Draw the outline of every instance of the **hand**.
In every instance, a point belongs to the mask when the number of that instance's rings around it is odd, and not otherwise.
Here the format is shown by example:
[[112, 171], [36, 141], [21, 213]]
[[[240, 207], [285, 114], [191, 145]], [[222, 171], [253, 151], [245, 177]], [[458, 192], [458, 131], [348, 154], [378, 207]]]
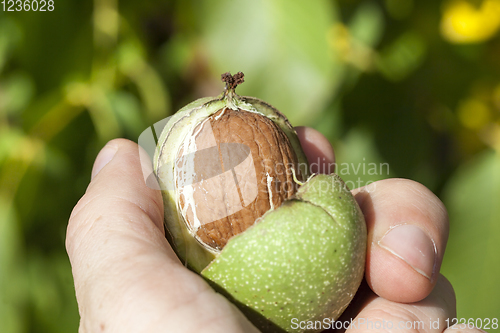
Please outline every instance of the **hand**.
[[[102, 149], [95, 162], [89, 187], [72, 212], [68, 226], [66, 244], [72, 267], [81, 320], [79, 332], [259, 332], [227, 299], [213, 291], [203, 279], [183, 266], [166, 240], [163, 225], [163, 205], [160, 192], [149, 188], [144, 183], [137, 144], [118, 138], [110, 142]], [[455, 299], [453, 289], [439, 271], [448, 235], [447, 213], [439, 199], [423, 186], [410, 180], [391, 179], [374, 183], [367, 188], [355, 189], [353, 193], [365, 215], [368, 231], [366, 279], [349, 308], [339, 320], [364, 319], [367, 324], [357, 325], [356, 330], [370, 330], [368, 323], [392, 322], [396, 330], [399, 322], [422, 322], [426, 331], [430, 331], [428, 323], [440, 321], [436, 331], [445, 331], [445, 319], [455, 316]], [[319, 172], [334, 161], [334, 153], [327, 140], [317, 132], [308, 128], [297, 128], [299, 137], [309, 160], [313, 162], [320, 158]]]

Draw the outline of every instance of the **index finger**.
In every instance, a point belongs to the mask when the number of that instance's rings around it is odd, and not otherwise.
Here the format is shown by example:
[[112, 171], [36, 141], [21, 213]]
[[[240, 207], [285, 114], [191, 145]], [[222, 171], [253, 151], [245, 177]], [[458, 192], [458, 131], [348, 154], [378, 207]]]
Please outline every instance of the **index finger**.
[[[435, 285], [444, 254], [449, 232], [447, 211], [441, 201], [423, 185], [413, 181], [401, 179], [387, 179], [352, 191], [365, 216], [368, 232], [366, 279], [372, 289], [380, 296], [392, 301], [405, 302], [416, 302], [426, 297]], [[316, 163], [317, 169], [310, 172], [329, 173], [335, 171], [330, 166], [335, 160], [333, 150], [327, 139], [317, 131], [306, 127], [298, 127], [297, 133], [310, 164]]]
[[428, 296], [436, 283], [443, 257], [448, 237], [449, 227], [447, 211], [441, 201], [431, 191], [421, 184], [410, 180], [402, 179], [388, 179], [373, 183], [367, 186], [352, 191], [364, 214], [368, 230], [367, 261], [365, 275], [368, 283], [373, 291], [380, 296], [392, 301], [401, 302], [416, 302]]

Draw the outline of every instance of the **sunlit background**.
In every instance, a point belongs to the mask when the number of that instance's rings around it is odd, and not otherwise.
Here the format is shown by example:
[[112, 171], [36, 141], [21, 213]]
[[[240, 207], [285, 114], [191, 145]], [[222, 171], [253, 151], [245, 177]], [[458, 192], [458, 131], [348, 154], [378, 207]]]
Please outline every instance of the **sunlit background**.
[[88, 185], [93, 160], [101, 147], [111, 138], [125, 137], [135, 141], [144, 129], [200, 96], [218, 95], [221, 91], [220, 73], [244, 71], [246, 80], [237, 93], [262, 98], [284, 112], [293, 124], [313, 126], [327, 136], [335, 147], [339, 163], [356, 166], [365, 163], [388, 163], [390, 172], [363, 172], [344, 168], [342, 178], [360, 185], [388, 177], [410, 178], [426, 185], [444, 201], [450, 213], [451, 232], [442, 271], [456, 288], [459, 318], [500, 318], [500, 0], [378, 0], [301, 1], [279, 0], [185, 0], [139, 1], [97, 0], [93, 1], [55, 1], [54, 12], [0, 12], [0, 332], [77, 332], [78, 315], [69, 263], [64, 248], [65, 229], [70, 212]]

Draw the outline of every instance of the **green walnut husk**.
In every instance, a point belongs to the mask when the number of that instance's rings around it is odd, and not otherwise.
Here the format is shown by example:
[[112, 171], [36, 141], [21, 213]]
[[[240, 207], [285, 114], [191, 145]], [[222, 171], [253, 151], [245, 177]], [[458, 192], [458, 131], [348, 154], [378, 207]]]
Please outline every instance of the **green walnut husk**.
[[321, 321], [326, 318], [336, 320], [350, 303], [360, 284], [364, 273], [366, 246], [366, 227], [363, 215], [352, 194], [338, 175], [313, 175], [300, 185], [296, 194], [280, 206], [270, 210], [253, 225], [242, 233], [232, 237], [221, 251], [214, 251], [200, 242], [187, 227], [180, 210], [175, 185], [174, 168], [179, 146], [200, 122], [224, 108], [245, 110], [258, 113], [274, 121], [285, 132], [302, 166], [307, 163], [295, 131], [286, 118], [273, 107], [255, 98], [235, 95], [233, 86], [228, 88], [220, 97], [200, 99], [179, 110], [170, 120], [161, 134], [154, 160], [154, 168], [162, 190], [165, 209], [165, 222], [169, 240], [179, 257], [194, 271], [200, 274], [218, 291], [239, 307], [246, 316], [263, 332], [300, 332], [305, 331], [293, 323]]

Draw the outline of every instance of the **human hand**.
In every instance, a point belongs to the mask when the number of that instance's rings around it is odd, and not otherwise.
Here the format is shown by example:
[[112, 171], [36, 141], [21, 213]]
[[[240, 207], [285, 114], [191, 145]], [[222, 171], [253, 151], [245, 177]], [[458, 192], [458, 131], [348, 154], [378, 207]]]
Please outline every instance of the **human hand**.
[[[150, 167], [141, 163], [137, 144], [118, 138], [110, 142], [99, 153], [92, 172], [92, 180], [85, 194], [74, 208], [68, 225], [66, 245], [72, 266], [77, 298], [81, 319], [79, 332], [258, 332], [234, 305], [211, 289], [203, 279], [183, 266], [165, 238], [163, 224], [163, 204], [160, 192], [145, 186], [142, 169]], [[448, 235], [448, 224], [446, 210], [438, 198], [422, 185], [408, 180], [392, 179], [373, 183], [370, 188], [355, 189], [353, 193], [365, 215], [368, 231], [366, 282], [340, 320], [357, 317], [373, 322], [392, 322], [395, 326], [400, 322], [423, 322], [425, 326], [421, 331], [433, 331], [428, 327], [429, 321], [440, 323], [434, 331], [445, 331], [445, 318], [455, 317], [455, 300], [452, 286], [438, 274]], [[320, 160], [319, 171], [334, 161], [333, 151], [327, 140], [316, 131], [306, 128], [297, 128], [299, 137], [310, 162]], [[368, 331], [369, 327], [357, 325], [354, 329]]]

